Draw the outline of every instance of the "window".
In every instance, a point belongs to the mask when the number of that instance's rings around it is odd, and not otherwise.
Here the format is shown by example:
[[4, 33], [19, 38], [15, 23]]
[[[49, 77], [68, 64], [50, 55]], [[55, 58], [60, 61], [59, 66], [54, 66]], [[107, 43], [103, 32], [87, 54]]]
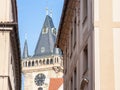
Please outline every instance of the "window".
[[45, 64], [45, 60], [43, 60], [43, 64]]
[[68, 61], [67, 52], [67, 46], [66, 48], [66, 52], [65, 57], [66, 55], [65, 60], [65, 75], [67, 72], [67, 66], [68, 64], [67, 59]]
[[25, 63], [25, 67], [27, 67], [27, 60]]
[[70, 43], [71, 48], [71, 52], [70, 59], [72, 57], [72, 53], [73, 43], [73, 28], [71, 31], [71, 45]]
[[57, 56], [57, 58], [57, 64], [59, 61]]
[[50, 62], [50, 64], [53, 64], [53, 59], [51, 59]]
[[39, 87], [38, 90], [43, 90], [43, 88], [41, 87]]
[[73, 78], [71, 78], [71, 90], [73, 90]]
[[47, 59], [47, 64], [49, 64], [49, 59]]
[[47, 34], [48, 32], [48, 28], [43, 28], [42, 34]]
[[38, 61], [35, 62], [36, 66], [38, 66]]
[[75, 49], [76, 41], [76, 25], [77, 27], [76, 23], [77, 25], [76, 21], [76, 17], [75, 15], [74, 22], [74, 47]]
[[83, 18], [82, 22], [84, 23], [87, 17], [87, 10], [88, 12], [87, 8], [88, 10], [87, 4], [87, 0], [82, 0], [83, 4], [81, 5], [83, 5], [82, 10], [82, 20]]
[[56, 62], [56, 56], [55, 58], [55, 64]]
[[29, 60], [28, 65], [29, 68], [31, 66], [31, 62]]
[[41, 47], [41, 53], [45, 52], [45, 47]]
[[56, 34], [56, 28], [52, 28], [52, 32], [55, 36]]
[[84, 52], [83, 57], [84, 55], [83, 61], [83, 65], [84, 73], [82, 74], [85, 74], [87, 72], [88, 68], [88, 47], [87, 45], [84, 49], [83, 54]]
[[32, 61], [32, 66], [34, 66], [34, 61]]
[[39, 62], [40, 66], [42, 63], [42, 61], [40, 59]]
[[76, 69], [75, 67], [74, 74], [74, 90], [77, 90], [77, 76]]

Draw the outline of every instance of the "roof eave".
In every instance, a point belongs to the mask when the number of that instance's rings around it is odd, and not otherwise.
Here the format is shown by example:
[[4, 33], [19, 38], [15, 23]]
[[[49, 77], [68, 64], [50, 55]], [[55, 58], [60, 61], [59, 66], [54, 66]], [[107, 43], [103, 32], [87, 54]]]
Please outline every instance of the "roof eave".
[[67, 8], [68, 2], [68, 0], [65, 0], [64, 3], [62, 13], [59, 25], [57, 37], [55, 45], [55, 47], [61, 47], [59, 45], [60, 37], [61, 35], [63, 22], [65, 17], [65, 13]]

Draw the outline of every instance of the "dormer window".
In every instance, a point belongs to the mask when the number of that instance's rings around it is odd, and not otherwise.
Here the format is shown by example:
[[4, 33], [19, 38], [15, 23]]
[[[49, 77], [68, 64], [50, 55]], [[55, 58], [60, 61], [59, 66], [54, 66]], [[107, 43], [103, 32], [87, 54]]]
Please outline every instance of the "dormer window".
[[48, 28], [43, 28], [42, 34], [47, 34], [48, 32]]
[[56, 34], [56, 28], [52, 28], [52, 32], [55, 36]]
[[41, 47], [41, 53], [44, 53], [45, 51], [45, 47]]

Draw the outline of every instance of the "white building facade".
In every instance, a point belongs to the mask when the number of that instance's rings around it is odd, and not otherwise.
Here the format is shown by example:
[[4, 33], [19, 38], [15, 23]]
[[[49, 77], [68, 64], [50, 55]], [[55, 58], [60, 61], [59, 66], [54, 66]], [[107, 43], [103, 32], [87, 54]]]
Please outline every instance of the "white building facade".
[[20, 50], [19, 39], [18, 30], [18, 26], [17, 11], [16, 0], [0, 0], [0, 90], [21, 90], [21, 68], [20, 64], [21, 66], [20, 59]]

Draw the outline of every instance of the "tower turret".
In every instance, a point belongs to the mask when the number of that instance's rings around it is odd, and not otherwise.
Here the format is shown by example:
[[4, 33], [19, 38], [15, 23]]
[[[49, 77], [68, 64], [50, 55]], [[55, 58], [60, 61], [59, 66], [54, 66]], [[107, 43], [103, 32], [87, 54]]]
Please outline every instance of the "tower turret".
[[28, 48], [27, 39], [26, 39], [24, 44], [23, 57], [23, 58], [27, 58], [29, 56], [28, 52]]

